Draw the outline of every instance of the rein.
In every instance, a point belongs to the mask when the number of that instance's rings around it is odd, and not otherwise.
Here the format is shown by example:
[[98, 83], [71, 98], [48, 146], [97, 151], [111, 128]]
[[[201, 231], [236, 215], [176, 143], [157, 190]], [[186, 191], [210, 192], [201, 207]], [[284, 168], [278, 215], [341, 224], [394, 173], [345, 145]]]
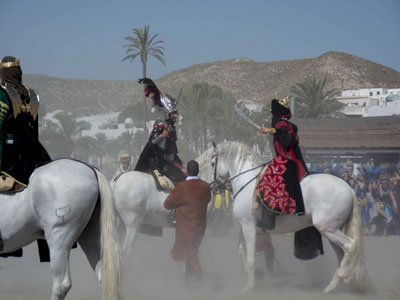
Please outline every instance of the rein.
[[[230, 182], [240, 176], [246, 173], [265, 166], [270, 162], [264, 163], [260, 165], [242, 172], [234, 176], [229, 178], [223, 182], [222, 183], [218, 183], [217, 178], [217, 169], [218, 157], [216, 154], [216, 157], [214, 169], [214, 180], [209, 184], [212, 185], [217, 185], [217, 187], [221, 189], [225, 189], [226, 188], [226, 184]], [[259, 176], [259, 172], [257, 175], [252, 178], [245, 184], [233, 195], [233, 199], [235, 199], [240, 192], [249, 184]]]
[[[223, 186], [240, 176], [246, 173], [262, 167], [263, 167], [269, 163], [264, 163], [258, 166], [242, 172], [234, 176], [229, 178], [223, 182], [218, 185]], [[214, 181], [210, 184], [217, 183], [218, 183], [218, 180], [217, 182], [216, 177], [214, 177]], [[252, 179], [251, 180], [250, 182], [256, 178], [259, 174], [257, 174], [257, 176]]]
[[233, 195], [233, 199], [235, 199], [238, 194], [249, 184], [258, 177], [260, 173], [259, 173], [251, 179], [244, 185]]

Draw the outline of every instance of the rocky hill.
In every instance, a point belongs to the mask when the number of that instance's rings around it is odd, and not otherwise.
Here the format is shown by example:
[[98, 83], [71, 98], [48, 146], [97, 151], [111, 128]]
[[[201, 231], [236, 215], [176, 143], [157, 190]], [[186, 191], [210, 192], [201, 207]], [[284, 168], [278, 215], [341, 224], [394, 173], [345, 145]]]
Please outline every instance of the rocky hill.
[[[308, 77], [326, 78], [329, 83], [328, 88], [335, 88], [340, 90], [383, 87], [388, 88], [400, 88], [400, 73], [388, 67], [349, 54], [337, 52], [327, 52], [316, 58], [265, 62], [256, 62], [245, 58], [199, 64], [183, 69], [171, 72], [162, 77], [155, 80], [160, 89], [173, 95], [177, 95], [180, 88], [194, 83], [203, 82], [218, 86], [231, 93], [238, 99], [250, 99], [260, 102], [272, 99], [276, 94], [280, 97], [286, 96], [292, 86]], [[61, 109], [72, 112], [79, 116], [101, 113], [107, 111], [119, 111], [129, 104], [143, 99], [142, 87], [134, 81], [73, 80], [49, 77], [41, 75], [27, 75], [23, 77], [25, 84], [38, 90], [47, 111]]]

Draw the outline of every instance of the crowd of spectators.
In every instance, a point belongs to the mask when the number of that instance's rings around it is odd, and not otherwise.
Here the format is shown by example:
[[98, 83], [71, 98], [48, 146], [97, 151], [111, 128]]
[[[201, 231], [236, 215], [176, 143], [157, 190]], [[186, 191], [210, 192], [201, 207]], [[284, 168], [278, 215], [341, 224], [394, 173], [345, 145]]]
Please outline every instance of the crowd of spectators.
[[360, 208], [363, 228], [365, 234], [370, 235], [389, 235], [400, 234], [400, 160], [396, 163], [381, 162], [375, 164], [373, 159], [366, 161], [354, 162], [348, 159], [340, 161], [334, 160], [317, 163], [313, 162], [310, 165], [310, 172], [320, 172], [332, 174], [340, 177], [346, 181], [354, 190], [357, 197]]

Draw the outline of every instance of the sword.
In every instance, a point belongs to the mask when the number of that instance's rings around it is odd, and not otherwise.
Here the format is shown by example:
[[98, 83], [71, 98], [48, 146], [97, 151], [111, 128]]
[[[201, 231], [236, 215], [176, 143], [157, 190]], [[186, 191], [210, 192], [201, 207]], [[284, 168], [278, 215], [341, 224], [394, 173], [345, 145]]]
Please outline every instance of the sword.
[[182, 89], [183, 88], [181, 88], [178, 96], [176, 100], [176, 106], [178, 103], [178, 101], [181, 95]]
[[234, 105], [235, 110], [239, 116], [240, 117], [247, 122], [259, 130], [261, 130], [261, 126], [260, 126], [250, 119], [237, 105]]

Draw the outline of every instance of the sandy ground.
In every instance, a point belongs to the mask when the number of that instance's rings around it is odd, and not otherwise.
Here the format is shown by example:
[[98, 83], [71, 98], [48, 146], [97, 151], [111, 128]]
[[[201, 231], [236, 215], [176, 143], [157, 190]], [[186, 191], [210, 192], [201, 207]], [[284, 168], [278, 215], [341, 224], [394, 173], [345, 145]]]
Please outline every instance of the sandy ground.
[[[124, 264], [123, 288], [125, 299], [165, 299], [169, 300], [192, 299], [294, 299], [381, 299], [400, 299], [400, 237], [365, 237], [364, 241], [366, 262], [376, 293], [354, 294], [343, 285], [333, 294], [324, 296], [321, 292], [332, 276], [336, 267], [336, 258], [328, 243], [324, 240], [325, 255], [310, 261], [300, 261], [293, 257], [293, 237], [282, 235], [275, 235], [271, 238], [276, 250], [275, 274], [267, 274], [262, 254], [256, 256], [256, 265], [257, 283], [254, 291], [246, 294], [240, 292], [245, 283], [245, 277], [236, 248], [237, 242], [236, 229], [226, 236], [214, 236], [207, 234], [201, 247], [200, 256], [204, 271], [205, 279], [205, 286], [188, 288], [183, 285], [183, 264], [173, 261], [170, 257], [169, 252], [174, 240], [174, 229], [166, 229], [162, 238], [140, 235], [130, 257]], [[0, 260], [0, 300], [30, 300], [51, 299], [51, 276], [49, 264], [39, 262], [36, 243], [24, 248], [24, 255], [23, 259], [11, 258]], [[93, 273], [80, 248], [71, 252], [71, 262], [73, 286], [66, 299], [71, 300], [88, 300], [101, 299], [101, 293]]]

